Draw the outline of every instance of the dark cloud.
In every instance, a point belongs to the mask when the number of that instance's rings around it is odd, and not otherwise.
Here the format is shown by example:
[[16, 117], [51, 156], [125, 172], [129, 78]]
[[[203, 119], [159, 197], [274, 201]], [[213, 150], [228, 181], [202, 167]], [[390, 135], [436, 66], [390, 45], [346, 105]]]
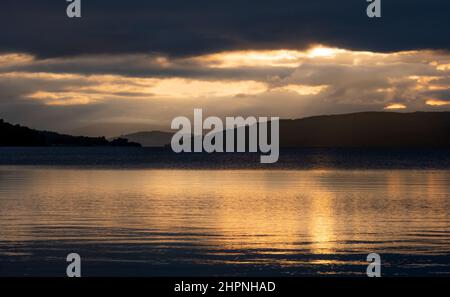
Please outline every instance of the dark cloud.
[[446, 89], [442, 90], [439, 90], [427, 92], [424, 94], [427, 95], [431, 98], [445, 102], [449, 102], [450, 104], [450, 89]]
[[382, 19], [369, 19], [365, 12], [368, 3], [364, 0], [316, 0], [312, 1], [260, 0], [247, 1], [237, 0], [147, 0], [123, 0], [82, 0], [82, 19], [68, 19], [65, 14], [67, 2], [63, 0], [3, 0], [0, 5], [0, 52], [27, 52], [42, 57], [70, 56], [84, 54], [162, 53], [174, 56], [184, 56], [235, 49], [262, 49], [281, 48], [302, 49], [313, 43], [320, 43], [357, 50], [390, 51], [417, 49], [450, 49], [448, 34], [450, 26], [450, 2], [441, 0], [420, 1], [416, 0], [382, 0]]
[[225, 79], [250, 79], [259, 80], [274, 76], [288, 76], [293, 70], [289, 68], [281, 67], [273, 67], [261, 66], [255, 67], [223, 68], [211, 69], [208, 64], [198, 61], [194, 61], [187, 59], [168, 59], [169, 65], [162, 65], [157, 63], [156, 57], [145, 55], [101, 55], [99, 56], [80, 56], [68, 58], [42, 59], [34, 60], [24, 63], [10, 63], [10, 65], [0, 65], [0, 73], [15, 72], [13, 71], [24, 72], [68, 73], [89, 75], [102, 74], [109, 74], [133, 77], [153, 77], [157, 78], [172, 77], [177, 77], [196, 78], [208, 80]]

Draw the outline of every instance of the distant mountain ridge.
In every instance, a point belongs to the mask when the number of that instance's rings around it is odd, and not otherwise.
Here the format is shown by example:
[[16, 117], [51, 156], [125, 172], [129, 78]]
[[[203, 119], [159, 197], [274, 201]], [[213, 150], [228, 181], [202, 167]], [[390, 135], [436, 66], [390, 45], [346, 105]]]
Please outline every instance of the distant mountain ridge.
[[120, 138], [109, 141], [104, 137], [93, 137], [73, 136], [54, 132], [34, 130], [29, 128], [18, 125], [14, 125], [7, 123], [0, 119], [0, 146], [141, 146], [140, 144], [131, 142], [126, 139]]
[[139, 132], [125, 135], [121, 135], [120, 138], [128, 139], [130, 141], [138, 143], [145, 147], [163, 147], [170, 144], [173, 133], [168, 132], [156, 131], [151, 131], [147, 132]]
[[[299, 119], [280, 120], [280, 148], [286, 148], [408, 148], [450, 148], [450, 112], [421, 112], [407, 113], [385, 112], [362, 112], [349, 114], [316, 116]], [[137, 142], [145, 146], [169, 146], [173, 133], [167, 132], [151, 131], [153, 132], [141, 132], [120, 136], [131, 141]]]

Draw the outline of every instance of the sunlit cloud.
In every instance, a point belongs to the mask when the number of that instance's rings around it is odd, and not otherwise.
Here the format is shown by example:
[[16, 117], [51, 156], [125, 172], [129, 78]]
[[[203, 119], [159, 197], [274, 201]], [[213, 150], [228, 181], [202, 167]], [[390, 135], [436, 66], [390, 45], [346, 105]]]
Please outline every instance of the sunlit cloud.
[[403, 109], [407, 108], [406, 105], [402, 104], [401, 104], [395, 103], [397, 104], [390, 104], [383, 109], [390, 110]]
[[266, 84], [260, 82], [252, 81], [205, 81], [181, 79], [173, 78], [175, 79], [165, 79], [159, 80], [157, 84], [149, 90], [155, 93], [155, 96], [168, 97], [186, 97], [190, 98], [201, 97], [211, 97], [234, 96], [243, 94], [246, 95], [254, 95], [268, 90]]
[[316, 86], [304, 85], [300, 85], [291, 84], [281, 87], [275, 88], [272, 90], [279, 91], [289, 91], [297, 93], [299, 95], [304, 95], [302, 96], [309, 95], [316, 95], [325, 90], [328, 87], [325, 85]]
[[264, 50], [260, 51], [236, 51], [213, 54], [197, 57], [192, 60], [206, 65], [213, 68], [224, 68], [247, 67], [286, 67], [293, 68], [299, 66], [301, 62], [301, 58], [306, 57], [305, 53], [293, 50], [273, 50], [267, 51]]
[[5, 68], [11, 66], [25, 65], [30, 63], [34, 61], [34, 60], [33, 56], [27, 54], [17, 53], [12, 53], [10, 54], [6, 54], [0, 55], [0, 67]]
[[63, 74], [57, 73], [39, 72], [33, 73], [35, 72], [10, 72], [6, 73], [0, 73], [0, 78], [13, 79], [27, 79], [44, 80], [48, 81], [63, 80], [68, 80], [79, 79], [83, 77], [82, 75], [74, 74], [69, 74], [67, 73]]
[[412, 75], [414, 76], [409, 76], [409, 79], [417, 81], [420, 84], [428, 84], [434, 81], [439, 79], [441, 77], [437, 76], [422, 76]]
[[102, 101], [109, 99], [117, 99], [126, 100], [130, 98], [145, 100], [153, 97], [158, 98], [186, 98], [190, 100], [197, 98], [230, 97], [241, 95], [255, 95], [269, 90], [267, 84], [262, 82], [241, 80], [242, 81], [210, 81], [190, 79], [172, 78], [159, 79], [149, 78], [140, 78], [124, 77], [109, 75], [99, 75], [89, 76], [58, 74], [34, 73], [11, 73], [7, 74], [0, 74], [0, 78], [4, 77], [20, 79], [27, 79], [30, 81], [51, 81], [53, 85], [59, 83], [55, 90], [39, 90], [26, 95], [25, 97], [30, 99], [41, 100], [47, 105], [68, 105], [87, 104]]
[[88, 95], [84, 95], [76, 92], [47, 92], [39, 91], [26, 96], [29, 98], [43, 101], [47, 105], [63, 106], [72, 105], [79, 105], [92, 103], [96, 99], [94, 98], [101, 99], [97, 96], [93, 96], [92, 94]]
[[435, 99], [430, 99], [426, 101], [426, 104], [432, 106], [441, 106], [450, 105], [450, 101], [439, 100]]
[[328, 58], [336, 57], [337, 54], [341, 53], [345, 53], [346, 51], [342, 49], [325, 47], [323, 46], [318, 46], [311, 49], [307, 52], [307, 56], [311, 58], [323, 57]]
[[437, 64], [436, 69], [442, 71], [446, 71], [450, 70], [450, 64], [440, 64], [442, 65], [438, 65]]
[[[326, 61], [337, 59], [342, 62], [350, 61], [353, 64], [362, 63], [361, 59], [388, 58], [398, 54], [389, 54], [375, 53], [364, 51], [352, 51], [319, 45], [304, 51], [280, 49], [281, 50], [260, 50], [234, 51], [212, 54], [186, 59], [198, 63], [205, 65], [212, 68], [225, 68], [248, 67], [279, 67], [296, 68], [305, 62]], [[412, 52], [405, 52], [406, 55]]]

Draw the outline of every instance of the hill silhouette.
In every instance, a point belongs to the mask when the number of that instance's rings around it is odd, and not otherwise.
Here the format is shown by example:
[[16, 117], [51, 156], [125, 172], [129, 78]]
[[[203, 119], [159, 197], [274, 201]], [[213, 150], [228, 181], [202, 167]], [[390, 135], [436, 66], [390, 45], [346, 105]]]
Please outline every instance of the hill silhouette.
[[41, 131], [32, 129], [18, 125], [14, 125], [7, 123], [0, 119], [0, 146], [141, 146], [141, 144], [130, 142], [126, 139], [120, 138], [109, 141], [104, 137], [92, 137], [74, 136], [45, 131]]
[[294, 147], [341, 148], [394, 148], [398, 147], [409, 148], [435, 148], [450, 147], [450, 112], [423, 112], [405, 113], [383, 112], [364, 112], [349, 114], [311, 117], [297, 120], [280, 120], [280, 146], [287, 148]]
[[156, 131], [150, 131], [148, 132], [139, 132], [125, 135], [121, 135], [120, 138], [128, 139], [130, 141], [138, 143], [145, 147], [162, 147], [166, 146], [170, 144], [173, 133], [168, 132]]
[[[292, 120], [280, 120], [280, 148], [286, 148], [436, 148], [450, 148], [450, 112], [422, 112], [406, 113], [384, 112], [363, 112], [350, 114], [317, 116]], [[74, 136], [45, 131], [40, 131], [21, 126], [7, 123], [0, 119], [0, 146], [151, 146], [157, 147], [170, 146], [172, 133], [155, 131], [149, 132], [141, 132], [125, 135], [109, 141], [104, 137], [94, 137]]]
[[[384, 112], [362, 112], [349, 114], [317, 116], [291, 120], [280, 120], [280, 148], [286, 148], [450, 148], [450, 112], [422, 112], [406, 113]], [[172, 133], [152, 131], [120, 136], [147, 146], [169, 146]]]

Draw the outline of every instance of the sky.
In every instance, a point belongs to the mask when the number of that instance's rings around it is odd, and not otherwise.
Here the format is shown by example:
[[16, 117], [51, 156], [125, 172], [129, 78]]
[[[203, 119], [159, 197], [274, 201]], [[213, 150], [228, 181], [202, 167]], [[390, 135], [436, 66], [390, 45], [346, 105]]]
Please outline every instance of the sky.
[[168, 130], [172, 119], [177, 116], [192, 116], [194, 108], [203, 108], [205, 116], [277, 116], [281, 118], [298, 118], [314, 115], [369, 111], [450, 111], [450, 0], [382, 0], [382, 18], [368, 18], [366, 14], [367, 1], [361, 0], [330, 1], [326, 0], [303, 1], [227, 0], [178, 0], [118, 1], [82, 0], [82, 17], [70, 19], [66, 15], [67, 2], [62, 0], [3, 0], [0, 7], [0, 118], [35, 128], [92, 136], [103, 135], [110, 137], [141, 130]]

